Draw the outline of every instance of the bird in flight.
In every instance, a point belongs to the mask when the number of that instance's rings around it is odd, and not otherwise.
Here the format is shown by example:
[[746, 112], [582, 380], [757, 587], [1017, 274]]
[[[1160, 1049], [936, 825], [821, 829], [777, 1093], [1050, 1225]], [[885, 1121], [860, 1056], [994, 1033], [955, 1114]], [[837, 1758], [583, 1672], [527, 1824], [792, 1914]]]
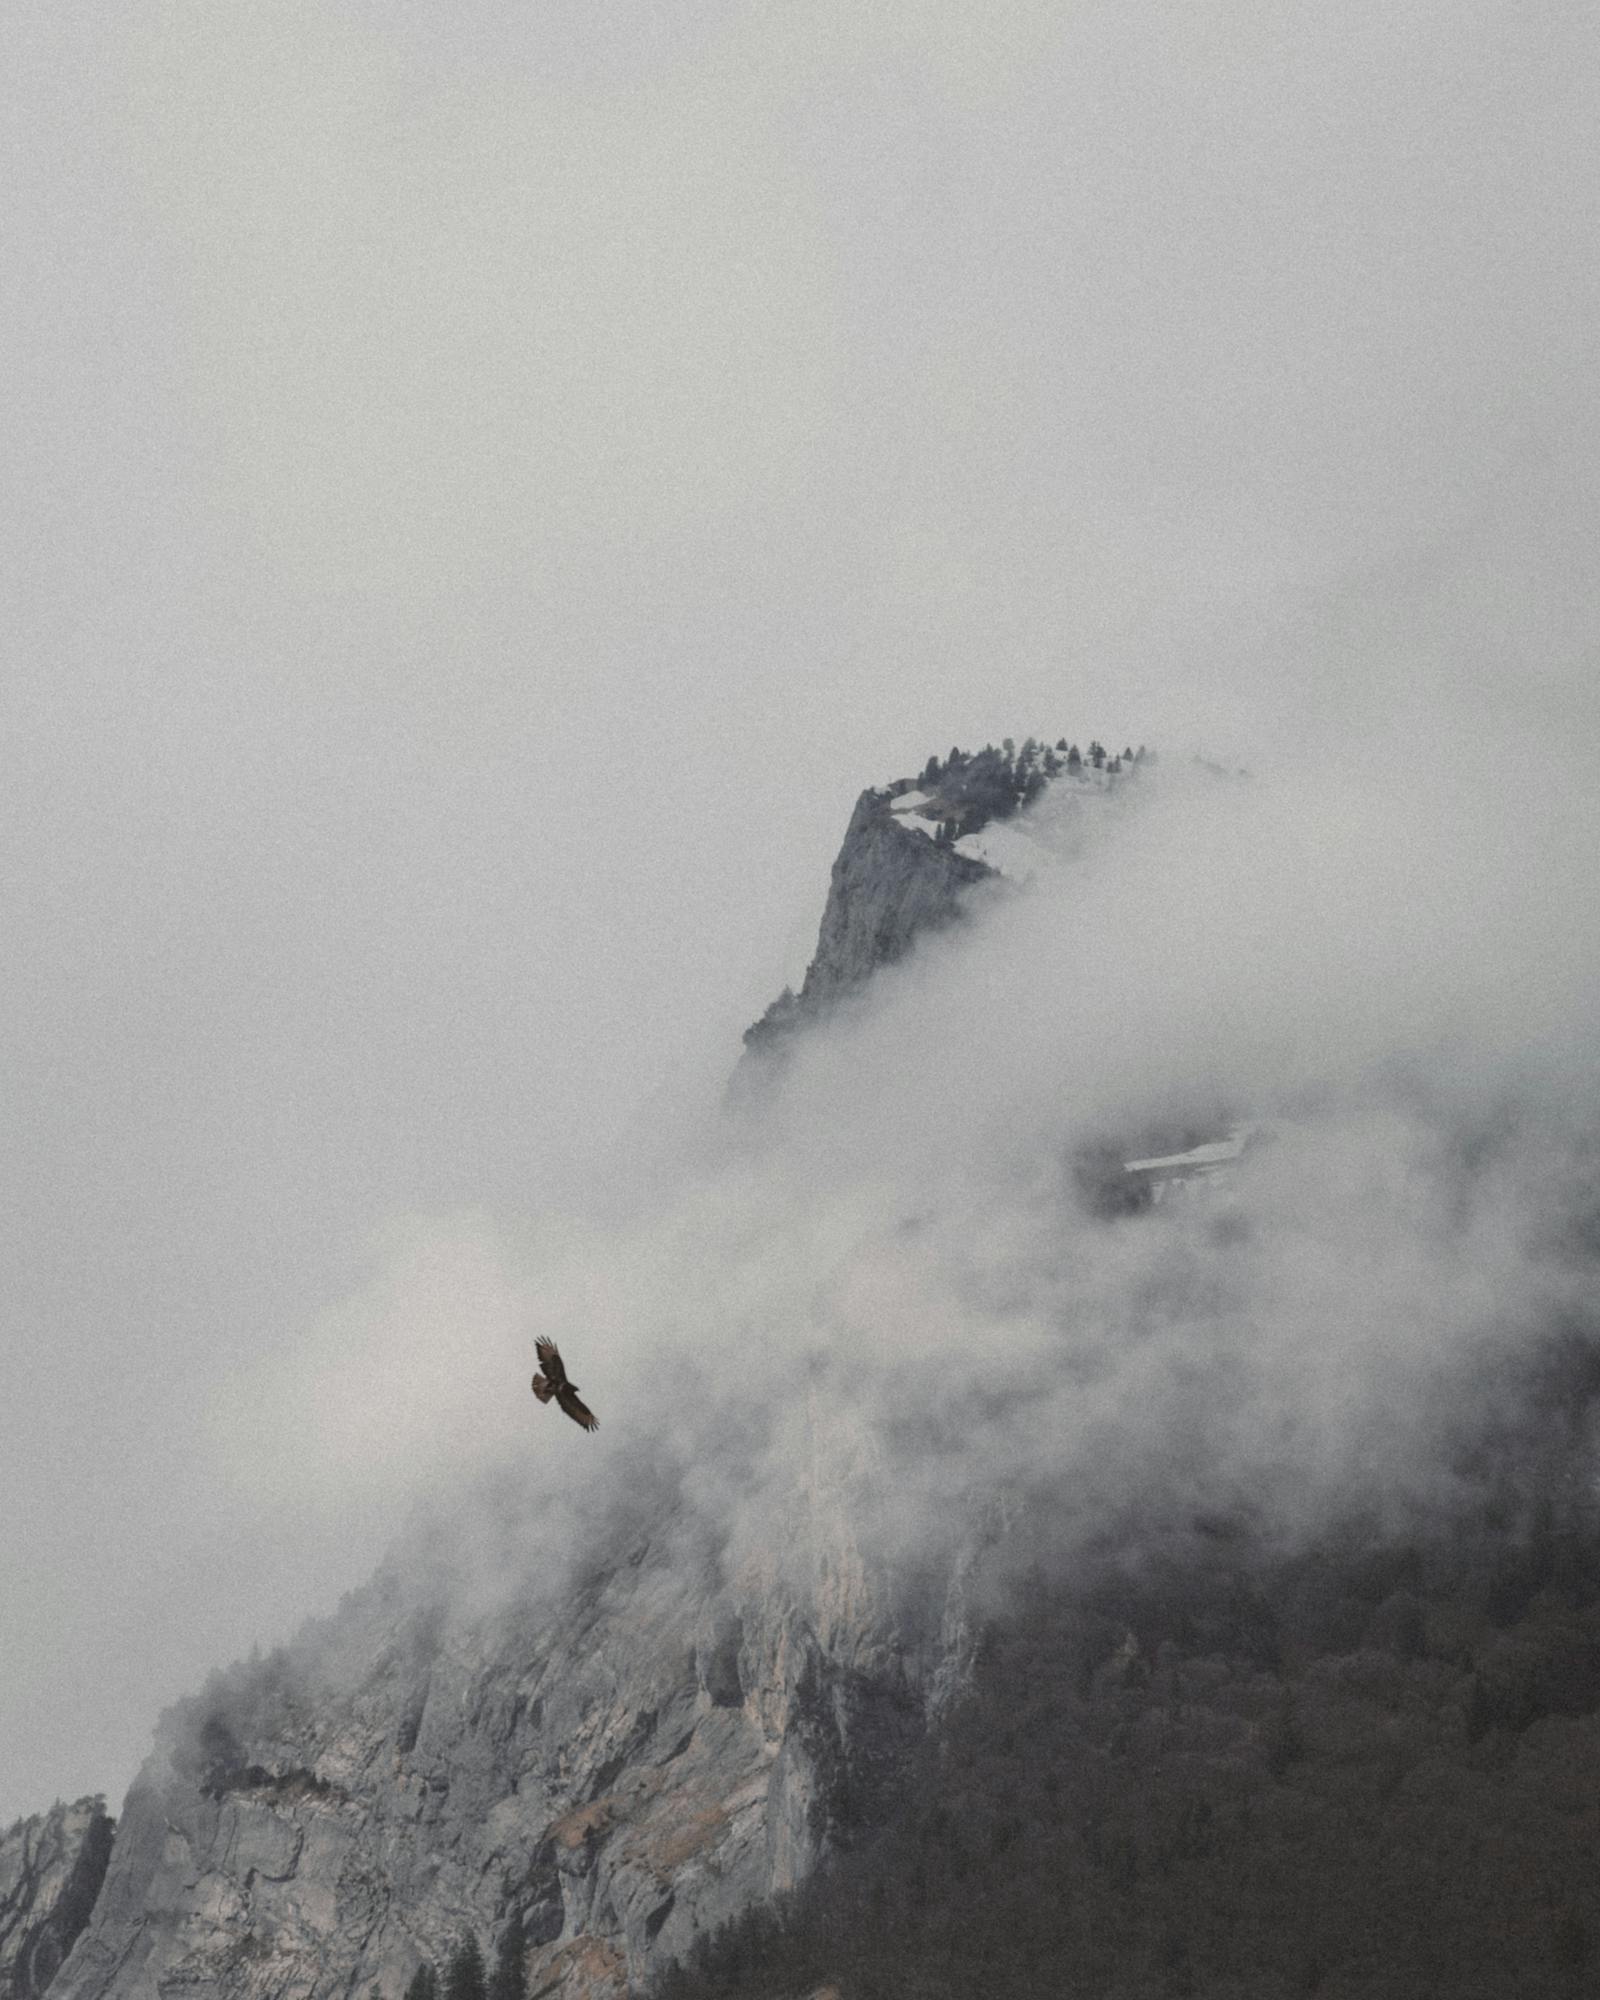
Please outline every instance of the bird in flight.
[[598, 1420], [580, 1399], [575, 1385], [569, 1381], [558, 1348], [552, 1340], [540, 1337], [536, 1343], [536, 1351], [541, 1370], [532, 1377], [532, 1391], [541, 1403], [548, 1403], [553, 1398], [565, 1414], [587, 1431], [598, 1429]]

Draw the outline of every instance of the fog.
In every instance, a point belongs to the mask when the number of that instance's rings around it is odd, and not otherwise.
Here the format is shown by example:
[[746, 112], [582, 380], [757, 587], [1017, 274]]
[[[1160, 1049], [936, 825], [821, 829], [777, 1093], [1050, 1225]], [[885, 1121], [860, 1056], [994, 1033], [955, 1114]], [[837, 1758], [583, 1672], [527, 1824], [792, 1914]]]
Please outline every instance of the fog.
[[[970, 924], [924, 944], [730, 1114], [715, 1099], [576, 1208], [517, 1229], [443, 1224], [398, 1245], [371, 1288], [253, 1375], [225, 1422], [228, 1453], [280, 1505], [322, 1481], [327, 1506], [416, 1496], [470, 1519], [486, 1493], [527, 1510], [527, 1547], [469, 1528], [456, 1547], [473, 1589], [558, 1579], [562, 1552], [642, 1481], [682, 1506], [733, 1560], [811, 1543], [798, 1527], [817, 1518], [891, 1564], [970, 1534], [986, 1494], [1071, 1496], [1051, 1532], [1090, 1538], [1140, 1511], [1236, 1509], [1291, 1543], [1358, 1512], [1390, 1523], [1447, 1516], [1470, 1439], [1521, 1420], [1530, 1369], [1556, 1337], [1595, 1336], [1594, 1021], [1600, 947], [1577, 931], [1591, 816], [1577, 790], [1490, 785], [1475, 758], [1400, 779], [1306, 761], [1282, 776], [1225, 779], [1197, 767], [1139, 777], [1081, 847], [1043, 864], [1024, 891], [980, 896]], [[1122, 1220], [1099, 1214], [1078, 1170], [1086, 1150], [1153, 1132], [1210, 1134], [1248, 1114], [1261, 1137], [1224, 1179]], [[512, 1393], [532, 1333], [557, 1337], [604, 1427], [593, 1441]]]
[[[1313, 1513], [1367, 1455], [1400, 1477], [1439, 1380], [1573, 1305], [1561, 1231], [1593, 1105], [1594, 644], [1594, 21], [1578, 6], [999, 6], [550, 8], [136, 4], [13, 10], [6, 412], [5, 930], [7, 1307], [0, 1818], [129, 1777], [159, 1705], [361, 1579], [412, 1506], [527, 1452], [584, 1493], [621, 1479], [643, 1428], [695, 1436], [694, 1376], [660, 1366], [687, 1346], [727, 1387], [848, 1371], [863, 1430], [992, 1376], [1003, 1405], [917, 1469], [908, 1515], [1000, 1463], [1084, 1464], [1093, 1493], [1180, 1430], [1206, 1479], [1252, 1482]], [[1163, 784], [1083, 859], [886, 981], [871, 1010], [800, 1061], [759, 1139], [730, 1140], [716, 1112], [741, 1029], [802, 967], [853, 795], [959, 743], [1061, 733], [1160, 743]], [[1240, 1106], [1286, 1127], [1243, 1173], [1231, 1245], [1198, 1213], [1107, 1232], [1074, 1221], [1066, 1151], [1174, 1107]], [[561, 1435], [523, 1386], [535, 1331], [558, 1331], [604, 1429]], [[705, 1505], [736, 1516], [785, 1471], [782, 1436]], [[1190, 780], [1193, 749], [1253, 774], [1230, 788]]]

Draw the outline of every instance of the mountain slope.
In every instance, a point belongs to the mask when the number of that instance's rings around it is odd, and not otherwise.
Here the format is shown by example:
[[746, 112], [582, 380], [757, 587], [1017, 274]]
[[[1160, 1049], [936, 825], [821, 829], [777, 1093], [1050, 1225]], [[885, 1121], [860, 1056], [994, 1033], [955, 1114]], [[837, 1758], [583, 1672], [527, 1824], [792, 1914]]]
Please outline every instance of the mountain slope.
[[[965, 1595], [971, 1544], [908, 1581], [858, 1545], [849, 1498], [867, 1476], [843, 1439], [809, 1424], [802, 1477], [734, 1569], [673, 1492], [595, 1528], [568, 1570], [538, 1568], [539, 1526], [524, 1523], [530, 1569], [481, 1600], [442, 1564], [399, 1562], [278, 1655], [230, 1669], [163, 1719], [154, 1752], [131, 1791], [94, 1918], [52, 1987], [52, 2000], [130, 2000], [180, 1985], [199, 1996], [399, 1996], [424, 1960], [440, 1962], [465, 1927], [492, 1947], [513, 1917], [522, 1923], [533, 1990], [576, 1996], [620, 1994], [740, 1911], [800, 1884], [823, 1855], [863, 1825], [967, 1670], [973, 1626]], [[950, 757], [936, 791], [908, 780], [862, 795], [846, 829], [806, 986], [751, 1032], [757, 1054], [831, 1010], [926, 930], [958, 920], [965, 898], [997, 875], [964, 845], [1043, 794], [1042, 755]]]
[[[531, 1991], [574, 1996], [617, 1995], [746, 1907], [796, 1886], [872, 1806], [960, 1681], [971, 1643], [960, 1562], [905, 1583], [856, 1544], [847, 1497], [864, 1475], [850, 1448], [823, 1423], [800, 1454], [808, 1471], [762, 1545], [732, 1568], [673, 1495], [596, 1528], [570, 1569], [538, 1569], [540, 1531], [524, 1523], [526, 1574], [481, 1598], [458, 1586], [450, 1562], [399, 1562], [281, 1653], [233, 1668], [163, 1718], [155, 1751], [131, 1790], [94, 1919], [51, 1989], [53, 2000], [132, 2000], [180, 1986], [198, 1997], [400, 1995], [423, 1961], [441, 1962], [464, 1928], [492, 1947], [514, 1916], [523, 1926]], [[851, 817], [800, 1016], [816, 1018], [929, 925], [952, 920], [961, 895], [993, 871], [901, 823], [887, 793], [867, 792]]]
[[492, 1941], [515, 1913], [523, 1922], [534, 1989], [576, 1995], [621, 1993], [654, 1962], [684, 1950], [699, 1931], [802, 1879], [835, 1833], [846, 1778], [903, 1756], [963, 1639], [959, 1601], [907, 1606], [835, 1536], [803, 1590], [770, 1573], [723, 1580], [709, 1561], [691, 1578], [680, 1555], [647, 1534], [608, 1550], [571, 1584], [481, 1616], [385, 1575], [281, 1656], [235, 1669], [165, 1718], [157, 1751], [131, 1792], [95, 1921], [52, 1990], [55, 2000], [92, 2000], [168, 1989], [235, 1995], [400, 1993], [423, 1958], [441, 1959], [464, 1927]]
[[[845, 2000], [983, 1992], [1261, 2000], [1294, 1990], [1358, 2000], [1424, 1990], [1434, 1909], [1460, 1911], [1429, 1874], [1470, 1882], [1473, 1919], [1509, 1938], [1499, 1958], [1475, 1931], [1453, 1991], [1569, 1996], [1592, 1961], [1600, 1914], [1561, 1843], [1587, 1840], [1600, 1687], [1600, 1526], [1596, 1520], [1593, 1178], [1581, 1142], [1520, 1183], [1521, 1137], [1506, 1119], [1425, 1122], [1276, 1112], [1147, 1102], [1136, 1128], [1108, 1096], [1093, 1161], [1052, 1077], [1003, 1172], [981, 1179], [994, 1134], [967, 1100], [933, 1172], [873, 1178], [920, 1130], [929, 1051], [903, 1032], [904, 1094], [854, 1170], [847, 1116], [825, 1119], [812, 1151], [741, 1129], [729, 1169], [632, 1239], [603, 1229], [578, 1241], [580, 1315], [601, 1275], [618, 1347], [641, 1319], [652, 1342], [621, 1452], [541, 1485], [518, 1472], [405, 1541], [375, 1581], [277, 1655], [235, 1667], [169, 1714], [126, 1808], [103, 1891], [50, 1999], [396, 1999], [468, 1929], [490, 1950], [516, 1925], [532, 1995], [603, 2000], [649, 1989], [772, 1999], [832, 1984]], [[1077, 761], [1028, 747], [953, 758], [861, 798], [850, 819], [807, 983], [751, 1032], [748, 1071], [850, 1003], [877, 967], [1110, 828], [1142, 760]], [[1081, 874], [1001, 905], [979, 951], [1014, 950], [1004, 987], [1024, 1004], [1038, 944], [1076, 922]], [[1381, 1887], [1391, 1967], [1338, 1948]], [[1497, 1916], [1489, 1885], [1501, 1853], [1538, 1881]], [[1296, 1903], [1298, 1882], [1336, 1885], [1313, 1921]]]
[[732, 2000], [749, 1993], [799, 1993], [825, 1980], [849, 2000], [915, 1993], [922, 2000], [1045, 2000], [1064, 1991], [1093, 2000], [1275, 2000], [1292, 1993], [1342, 2000], [1565, 2000], [1592, 1991], [1600, 1947], [1600, 1540], [1591, 1503], [1566, 1482], [1564, 1514], [1546, 1509], [1522, 1529], [1420, 1541], [1329, 1535], [1315, 1551], [1285, 1562], [1243, 1542], [1198, 1539], [1181, 1558], [1087, 1579], [1045, 1578], [987, 1632], [968, 1696], [914, 1768], [883, 1833], [841, 1869], [824, 1868], [786, 1908], [756, 1912], [660, 1984], [658, 2000]]

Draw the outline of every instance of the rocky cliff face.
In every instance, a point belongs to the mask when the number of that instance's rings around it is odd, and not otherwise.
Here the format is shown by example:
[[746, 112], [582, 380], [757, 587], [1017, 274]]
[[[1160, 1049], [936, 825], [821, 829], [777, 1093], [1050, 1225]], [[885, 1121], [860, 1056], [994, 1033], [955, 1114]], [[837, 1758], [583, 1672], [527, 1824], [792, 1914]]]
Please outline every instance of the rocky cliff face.
[[775, 1055], [794, 1032], [823, 1019], [844, 997], [863, 986], [877, 968], [903, 956], [919, 933], [947, 925], [961, 916], [964, 894], [996, 874], [988, 865], [936, 840], [896, 809], [896, 791], [866, 790], [858, 800], [833, 869], [816, 950], [798, 995], [788, 989], [745, 1034], [746, 1051], [759, 1059]]
[[483, 1614], [448, 1606], [388, 1573], [285, 1654], [233, 1671], [164, 1719], [157, 1751], [131, 1792], [95, 1920], [52, 1989], [52, 2000], [128, 2000], [181, 1988], [197, 1997], [400, 1995], [423, 1959], [441, 1960], [464, 1927], [492, 1946], [513, 1915], [524, 1925], [530, 1994], [617, 1996], [706, 1928], [800, 1880], [861, 1809], [876, 1774], [893, 1772], [961, 1671], [968, 1641], [960, 1573], [915, 1601], [873, 1572], [847, 1537], [806, 1502], [784, 1541], [816, 1548], [804, 1574], [751, 1567], [732, 1579], [645, 1534], [561, 1588]]
[[104, 1879], [114, 1831], [100, 1798], [86, 1798], [19, 1822], [0, 1838], [0, 2000], [34, 2000], [44, 1994], [89, 1918]]
[[787, 988], [745, 1035], [746, 1058], [741, 1071], [782, 1057], [794, 1034], [822, 1021], [883, 966], [904, 957], [919, 935], [961, 920], [979, 886], [1027, 879], [1044, 850], [1065, 855], [1080, 849], [1092, 825], [1137, 783], [1152, 758], [1142, 750], [1111, 758], [1095, 743], [1088, 762], [1063, 742], [1050, 750], [1030, 738], [1017, 753], [1012, 745], [930, 759], [919, 779], [906, 778], [860, 794], [833, 868], [816, 950], [798, 994]]

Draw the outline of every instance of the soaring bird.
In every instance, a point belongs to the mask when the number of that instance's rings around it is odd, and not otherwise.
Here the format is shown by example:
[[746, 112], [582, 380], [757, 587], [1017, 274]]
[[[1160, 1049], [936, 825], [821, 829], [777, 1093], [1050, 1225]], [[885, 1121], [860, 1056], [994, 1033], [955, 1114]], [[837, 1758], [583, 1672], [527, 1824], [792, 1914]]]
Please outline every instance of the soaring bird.
[[569, 1381], [558, 1349], [553, 1341], [542, 1337], [536, 1341], [536, 1354], [542, 1370], [533, 1376], [531, 1385], [534, 1395], [544, 1404], [553, 1399], [569, 1417], [587, 1431], [598, 1429], [598, 1420], [580, 1399], [576, 1385]]

